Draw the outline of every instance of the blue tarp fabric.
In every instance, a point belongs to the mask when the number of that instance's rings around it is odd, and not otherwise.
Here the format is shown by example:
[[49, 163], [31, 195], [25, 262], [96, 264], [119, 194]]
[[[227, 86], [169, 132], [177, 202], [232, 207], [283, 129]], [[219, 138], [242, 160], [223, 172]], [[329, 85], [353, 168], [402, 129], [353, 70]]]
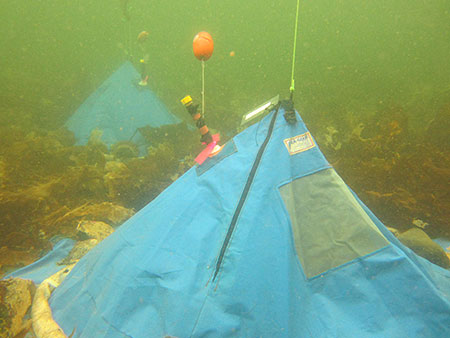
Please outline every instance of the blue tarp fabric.
[[181, 120], [168, 111], [166, 107], [147, 86], [139, 86], [140, 75], [128, 60], [116, 71], [92, 94], [86, 100], [66, 122], [66, 127], [74, 133], [78, 144], [83, 145], [87, 143], [93, 130], [97, 129], [103, 132], [101, 139], [106, 145], [110, 146], [119, 141], [127, 141], [131, 139], [137, 143], [141, 143], [145, 141], [136, 130], [145, 126], [158, 127], [163, 125], [179, 123]]
[[[216, 157], [189, 171], [80, 260], [51, 298], [51, 305], [55, 319], [67, 333], [76, 328], [75, 337], [106, 337], [161, 338], [166, 336], [189, 337], [450, 337], [450, 272], [417, 256], [399, 242], [344, 183], [324, 157], [299, 115], [295, 124], [288, 124], [283, 116], [284, 110], [280, 108], [234, 137]], [[197, 170], [205, 165], [207, 170]]]

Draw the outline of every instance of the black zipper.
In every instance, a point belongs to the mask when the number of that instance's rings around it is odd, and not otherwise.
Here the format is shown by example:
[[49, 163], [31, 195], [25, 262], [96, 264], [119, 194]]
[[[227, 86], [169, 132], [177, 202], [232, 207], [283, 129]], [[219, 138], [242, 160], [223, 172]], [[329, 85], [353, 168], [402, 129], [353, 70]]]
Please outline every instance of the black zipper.
[[270, 123], [269, 127], [268, 132], [264, 141], [259, 149], [256, 157], [248, 177], [247, 181], [240, 199], [232, 219], [226, 236], [219, 255], [216, 265], [213, 277], [213, 283], [217, 276], [223, 261], [224, 256], [228, 246], [231, 239], [232, 234], [236, 226], [238, 218], [249, 192], [250, 188], [255, 176], [258, 167], [261, 161], [262, 156], [269, 141], [272, 134], [276, 118], [279, 110], [280, 104], [278, 104], [275, 111]]

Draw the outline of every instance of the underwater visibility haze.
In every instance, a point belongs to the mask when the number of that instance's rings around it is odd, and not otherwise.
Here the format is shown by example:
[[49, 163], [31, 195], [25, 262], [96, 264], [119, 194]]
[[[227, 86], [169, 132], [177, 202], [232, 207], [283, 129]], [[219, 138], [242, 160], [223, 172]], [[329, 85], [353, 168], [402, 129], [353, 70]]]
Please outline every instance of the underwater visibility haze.
[[[149, 87], [174, 115], [189, 124], [191, 120], [180, 100], [188, 94], [201, 103], [201, 64], [192, 53], [192, 40], [199, 31], [208, 31], [214, 40], [214, 53], [205, 63], [205, 119], [211, 129], [220, 133], [224, 142], [240, 131], [241, 115], [278, 94], [282, 100], [289, 97], [297, 0], [256, 0], [240, 1], [197, 0], [175, 1], [121, 0], [29, 1], [2, 1], [0, 15], [0, 275], [28, 265], [51, 249], [54, 235], [76, 238], [76, 228], [80, 221], [94, 219], [117, 226], [147, 204], [195, 163], [193, 159], [202, 149], [198, 134], [190, 128], [169, 126], [141, 131], [153, 145], [144, 156], [133, 142], [115, 144], [109, 150], [102, 140], [102, 130], [97, 130], [86, 145], [77, 145], [74, 135], [63, 126], [85, 100], [127, 60], [139, 70], [141, 58], [146, 60]], [[308, 1], [301, 0], [294, 74], [295, 81], [294, 104], [327, 158], [344, 180], [385, 225], [401, 232], [418, 227], [432, 238], [450, 238], [450, 0]]]

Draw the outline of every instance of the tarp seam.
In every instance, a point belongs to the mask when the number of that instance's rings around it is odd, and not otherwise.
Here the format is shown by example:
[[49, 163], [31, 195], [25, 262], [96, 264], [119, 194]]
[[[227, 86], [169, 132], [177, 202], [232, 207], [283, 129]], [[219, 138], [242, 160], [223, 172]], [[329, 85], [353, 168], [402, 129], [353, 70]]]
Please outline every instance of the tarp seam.
[[238, 218], [240, 214], [252, 184], [262, 157], [273, 132], [275, 122], [278, 112], [280, 106], [279, 104], [272, 117], [267, 135], [263, 143], [259, 149], [248, 178], [242, 194], [237, 206], [230, 225], [226, 236], [220, 252], [214, 273], [212, 281], [214, 282], [218, 274], [223, 261], [224, 256], [237, 223]]

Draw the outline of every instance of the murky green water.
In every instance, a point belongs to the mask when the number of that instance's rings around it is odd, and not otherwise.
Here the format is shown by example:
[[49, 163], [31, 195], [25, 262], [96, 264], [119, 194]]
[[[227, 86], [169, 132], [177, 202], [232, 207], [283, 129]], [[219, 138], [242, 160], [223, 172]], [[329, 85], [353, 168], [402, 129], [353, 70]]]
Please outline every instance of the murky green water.
[[[32, 263], [51, 249], [50, 240], [54, 235], [76, 238], [79, 220], [102, 221], [117, 226], [148, 203], [194, 164], [193, 159], [202, 147], [193, 131], [174, 125], [147, 131], [151, 137], [164, 139], [139, 158], [136, 145], [125, 142], [121, 154], [119, 146], [110, 150], [100, 141], [76, 147], [73, 135], [61, 127], [93, 91], [128, 59], [137, 66], [141, 57], [148, 59], [149, 85], [173, 113], [187, 121], [191, 120], [179, 100], [188, 94], [201, 101], [201, 64], [192, 53], [192, 40], [199, 31], [208, 31], [214, 39], [215, 52], [206, 63], [206, 119], [210, 128], [220, 131], [225, 140], [236, 134], [242, 115], [259, 104], [278, 94], [284, 99], [288, 99], [291, 76], [296, 0], [109, 0], [3, 0], [0, 4], [0, 275]], [[344, 180], [392, 232], [420, 227], [431, 237], [450, 237], [450, 146], [448, 136], [450, 116], [450, 0], [301, 0], [295, 67], [295, 105], [327, 158]], [[149, 32], [149, 38], [140, 45], [136, 39], [141, 31]], [[443, 259], [450, 255], [440, 252]]]
[[[1, 33], [1, 84], [2, 106], [13, 102], [28, 103], [40, 114], [45, 113], [45, 103], [56, 102], [61, 108], [54, 118], [60, 123], [113, 71], [127, 58], [123, 51], [131, 47], [136, 59], [140, 57], [135, 38], [140, 31], [146, 30], [151, 33], [145, 47], [148, 54], [152, 87], [172, 110], [181, 115], [185, 114], [178, 100], [186, 94], [200, 95], [200, 63], [192, 55], [192, 38], [200, 30], [209, 30], [215, 41], [215, 53], [207, 63], [206, 89], [209, 114], [227, 114], [233, 119], [254, 105], [276, 94], [288, 96], [296, 1], [216, 1], [212, 0], [180, 1], [128, 1], [130, 21], [124, 20], [120, 1], [22, 1], [2, 3], [0, 27]], [[430, 117], [450, 100], [450, 3], [446, 0], [418, 1], [326, 1], [301, 1], [299, 33], [296, 67], [296, 87], [295, 100], [306, 120], [321, 110], [336, 115], [348, 110], [365, 113], [386, 102], [398, 104], [407, 109], [413, 120]]]
[[[296, 1], [274, 1], [270, 0], [226, 1], [211, 0], [171, 1], [116, 0], [112, 1], [19, 1], [2, 2], [0, 16], [0, 131], [8, 135], [0, 145], [0, 183], [6, 192], [1, 206], [12, 211], [7, 201], [20, 188], [26, 196], [28, 189], [52, 186], [54, 177], [67, 177], [66, 169], [57, 172], [63, 165], [78, 173], [69, 154], [73, 149], [51, 148], [53, 135], [42, 136], [35, 129], [56, 130], [102, 82], [129, 58], [137, 66], [139, 58], [148, 57], [149, 86], [177, 116], [191, 121], [179, 99], [188, 94], [200, 101], [201, 83], [201, 64], [192, 53], [192, 39], [201, 30], [210, 31], [215, 43], [214, 55], [206, 63], [206, 118], [209, 125], [227, 137], [234, 135], [244, 112], [279, 93], [283, 99], [289, 96]], [[387, 225], [409, 228], [415, 218], [436, 226], [435, 234], [450, 233], [448, 188], [449, 148], [447, 136], [450, 111], [450, 6], [449, 0], [309, 1], [301, 0], [295, 73], [295, 104], [329, 160], [352, 188]], [[46, 217], [60, 206], [42, 204], [38, 195], [38, 210], [26, 214], [34, 220], [16, 220], [32, 237], [39, 233], [41, 224], [39, 217]], [[97, 186], [87, 181], [79, 184], [81, 192], [67, 193], [66, 198], [78, 197], [90, 202], [95, 199], [88, 187]], [[105, 194], [103, 166], [89, 163], [88, 169], [95, 173], [101, 197]], [[55, 157], [54, 174], [42, 162], [36, 149]], [[6, 227], [15, 226], [13, 215], [0, 220], [5, 233], [9, 233]], [[149, 39], [140, 47], [137, 41], [138, 33], [149, 31]], [[136, 164], [135, 169], [143, 175], [149, 171]], [[27, 176], [20, 171], [40, 173]], [[149, 201], [141, 200], [138, 208]]]

